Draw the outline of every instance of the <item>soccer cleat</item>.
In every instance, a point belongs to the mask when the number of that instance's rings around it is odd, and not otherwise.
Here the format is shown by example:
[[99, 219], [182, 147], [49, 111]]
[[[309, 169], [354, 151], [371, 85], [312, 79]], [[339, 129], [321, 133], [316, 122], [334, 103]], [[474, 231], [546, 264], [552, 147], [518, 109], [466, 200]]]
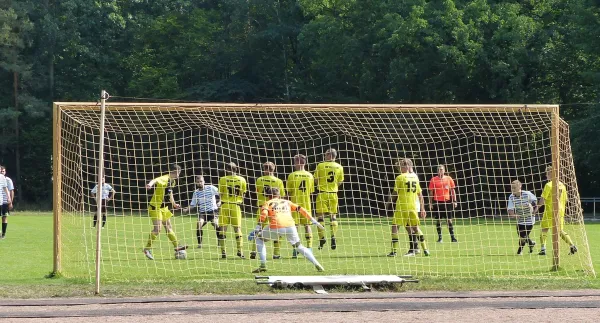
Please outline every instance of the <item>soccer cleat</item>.
[[333, 237], [331, 239], [331, 248], [332, 250], [336, 250], [337, 246], [336, 243], [336, 239], [337, 238]]
[[531, 243], [529, 244], [530, 254], [533, 253], [535, 245], [536, 245], [536, 242], [531, 240]]
[[439, 237], [437, 241], [438, 243], [442, 243], [442, 241], [443, 241], [441, 237]]
[[318, 248], [319, 250], [323, 249], [323, 248], [326, 243], [326, 239], [324, 238], [323, 238], [319, 240], [319, 246]]
[[239, 252], [238, 250], [237, 255], [237, 256], [241, 258], [241, 259], [245, 259], [245, 257], [240, 250]]
[[451, 242], [458, 242], [458, 240], [456, 238], [452, 237]]
[[281, 256], [279, 255], [274, 255], [273, 254], [272, 259], [276, 260], [281, 259]]
[[405, 254], [404, 253], [404, 257], [414, 257], [415, 255], [414, 251], [410, 250], [412, 251], [410, 251]]
[[201, 249], [202, 248], [202, 244], [198, 244], [197, 247], [197, 249]]
[[578, 252], [578, 250], [576, 246], [574, 245], [573, 244], [570, 248], [569, 256], [570, 255], [572, 255]]
[[175, 252], [176, 252], [188, 249], [188, 246], [186, 245], [182, 245], [184, 246], [179, 246], [175, 248], [174, 247]]
[[293, 259], [297, 259], [298, 257], [298, 253], [297, 249], [293, 249], [292, 258]]
[[258, 273], [265, 272], [267, 271], [266, 266], [261, 266], [256, 269], [251, 272], [253, 273]]
[[144, 249], [143, 251], [145, 256], [149, 259], [152, 260], [154, 260], [154, 258], [150, 249]]
[[425, 251], [424, 249], [424, 256], [430, 256], [430, 252], [426, 249]]
[[222, 259], [226, 259], [227, 257], [226, 253], [224, 252], [222, 252], [221, 257]]
[[321, 265], [315, 265], [315, 269], [316, 268], [318, 272], [322, 272], [324, 271], [324, 267]]
[[541, 249], [538, 255], [546, 255], [546, 250], [545, 249]]
[[522, 256], [523, 254], [521, 250], [520, 249], [517, 253], [517, 256]]
[[414, 249], [415, 254], [419, 254], [422, 252], [418, 249], [416, 249], [415, 251]]
[[391, 257], [396, 257], [397, 255], [397, 253], [392, 251], [393, 252], [391, 252], [386, 256]]
[[256, 257], [257, 253], [255, 251], [251, 251], [250, 254], [250, 259], [256, 259]]

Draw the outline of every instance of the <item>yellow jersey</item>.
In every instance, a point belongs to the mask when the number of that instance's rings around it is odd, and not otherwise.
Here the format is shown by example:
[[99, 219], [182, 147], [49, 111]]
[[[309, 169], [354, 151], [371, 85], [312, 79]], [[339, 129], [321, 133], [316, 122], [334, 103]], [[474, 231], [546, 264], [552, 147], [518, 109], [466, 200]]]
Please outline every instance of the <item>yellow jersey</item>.
[[267, 199], [264, 195], [265, 190], [270, 187], [274, 187], [278, 188], [280, 192], [280, 196], [286, 196], [286, 191], [282, 180], [272, 175], [266, 175], [258, 178], [256, 182], [256, 188], [258, 204], [259, 207], [264, 205]]
[[[545, 204], [544, 213], [544, 217], [548, 216], [552, 217], [553, 207], [553, 185], [552, 180], [545, 185], [541, 197], [544, 198], [544, 206]], [[559, 193], [559, 216], [565, 216], [565, 211], [567, 199], [567, 192], [566, 187], [563, 183], [559, 181], [559, 185], [558, 189]]]
[[415, 200], [422, 191], [419, 182], [417, 175], [413, 173], [404, 173], [396, 177], [395, 183], [394, 190], [397, 194], [396, 209], [402, 211], [417, 211]]
[[344, 180], [344, 172], [342, 166], [336, 162], [326, 161], [327, 162], [322, 162], [317, 166], [314, 177], [317, 181], [317, 186], [320, 192], [325, 192], [334, 193], [338, 192], [338, 187], [340, 183]]
[[149, 204], [155, 207], [164, 207], [168, 203], [170, 203], [170, 195], [172, 191], [174, 185], [174, 181], [169, 178], [171, 177], [167, 174], [154, 179], [155, 182], [154, 187], [154, 192], [150, 201]]
[[313, 175], [309, 172], [304, 170], [295, 171], [289, 175], [286, 184], [288, 193], [291, 201], [299, 205], [308, 210], [311, 210], [311, 195], [314, 191], [314, 179]]
[[242, 177], [238, 175], [226, 175], [228, 176], [220, 177], [218, 186], [220, 198], [222, 203], [237, 204], [243, 204], [243, 197], [247, 190], [247, 184], [246, 180]]

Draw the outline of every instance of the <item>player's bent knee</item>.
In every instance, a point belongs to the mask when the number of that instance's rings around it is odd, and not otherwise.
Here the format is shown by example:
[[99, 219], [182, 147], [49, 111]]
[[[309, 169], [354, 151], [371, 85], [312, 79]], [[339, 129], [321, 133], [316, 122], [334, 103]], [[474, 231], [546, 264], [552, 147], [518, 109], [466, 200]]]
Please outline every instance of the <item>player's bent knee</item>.
[[301, 242], [297, 242], [293, 244], [292, 243], [293, 247], [298, 248], [300, 245], [301, 247]]

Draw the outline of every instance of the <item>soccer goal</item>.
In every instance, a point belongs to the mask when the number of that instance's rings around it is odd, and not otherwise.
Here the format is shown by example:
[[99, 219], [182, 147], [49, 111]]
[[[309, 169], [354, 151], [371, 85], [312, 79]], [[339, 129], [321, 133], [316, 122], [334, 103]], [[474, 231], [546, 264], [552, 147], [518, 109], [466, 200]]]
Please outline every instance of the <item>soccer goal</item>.
[[[107, 280], [167, 279], [172, 276], [203, 280], [253, 278], [251, 272], [259, 263], [249, 258], [251, 243], [246, 238], [255, 227], [257, 214], [256, 179], [262, 175], [264, 162], [275, 163], [275, 176], [285, 181], [294, 168], [294, 156], [301, 153], [307, 157], [307, 170], [313, 173], [329, 148], [337, 149], [337, 162], [343, 166], [344, 179], [338, 190], [336, 249], [332, 251], [330, 217], [324, 218], [326, 244], [320, 250], [318, 230], [312, 225], [312, 240], [301, 226], [298, 231], [303, 245], [309, 246], [328, 274], [383, 275], [412, 275], [416, 277], [580, 277], [595, 275], [590, 256], [570, 146], [568, 124], [559, 118], [559, 107], [555, 105], [431, 105], [160, 103], [118, 103], [107, 100], [105, 110], [104, 143], [100, 142], [102, 114], [99, 103], [54, 103], [54, 189], [55, 245], [54, 270], [66, 276], [93, 279], [96, 269], [97, 230], [92, 226], [96, 200], [89, 193], [98, 181], [99, 150], [103, 144], [103, 172], [114, 191], [114, 197], [106, 205], [107, 221], [98, 241], [102, 251], [98, 267]], [[175, 259], [172, 245], [163, 228], [153, 244], [154, 261], [147, 259], [143, 251], [152, 228], [147, 205], [152, 194], [145, 187], [150, 180], [169, 172], [169, 164], [179, 164], [183, 170], [175, 183], [174, 198], [183, 207], [187, 207], [195, 189], [195, 176], [202, 174], [206, 183], [216, 186], [229, 162], [237, 163], [239, 174], [248, 182], [248, 190], [243, 201], [242, 237], [237, 239], [230, 226], [224, 238], [229, 257], [222, 259], [214, 228], [209, 224], [204, 227], [202, 248], [197, 248], [197, 213], [174, 210], [170, 221], [179, 241], [188, 245], [187, 259]], [[541, 243], [540, 211], [529, 237], [537, 243], [529, 251], [529, 241], [521, 255], [516, 255], [519, 244], [516, 218], [508, 216], [507, 205], [513, 181], [518, 180], [539, 199], [548, 180], [560, 179], [567, 191], [563, 228], [578, 251], [570, 256], [571, 246], [563, 241], [555, 224], [547, 234], [546, 255], [539, 255]], [[425, 202], [426, 217], [419, 222], [430, 256], [422, 252], [410, 257], [402, 257], [409, 250], [409, 238], [404, 228], [398, 228], [398, 257], [389, 257], [393, 238], [391, 232], [394, 206], [387, 203], [399, 172], [393, 165], [401, 158], [409, 158], [419, 179]], [[449, 204], [447, 215], [451, 219], [456, 242], [452, 242], [447, 219], [441, 218], [441, 243], [438, 238], [436, 214], [429, 207], [429, 182], [438, 173], [438, 165], [444, 165], [446, 173], [455, 182], [456, 208]], [[267, 243], [269, 274], [288, 275], [320, 274], [301, 255], [294, 259], [292, 246], [281, 240], [280, 259], [273, 259], [273, 243]], [[560, 204], [556, 187], [549, 203]], [[246, 260], [234, 256], [239, 243]], [[312, 199], [314, 217], [317, 192], [316, 187]], [[548, 165], [554, 167], [548, 178], [546, 171]], [[554, 219], [560, 220], [560, 212], [554, 211]]]

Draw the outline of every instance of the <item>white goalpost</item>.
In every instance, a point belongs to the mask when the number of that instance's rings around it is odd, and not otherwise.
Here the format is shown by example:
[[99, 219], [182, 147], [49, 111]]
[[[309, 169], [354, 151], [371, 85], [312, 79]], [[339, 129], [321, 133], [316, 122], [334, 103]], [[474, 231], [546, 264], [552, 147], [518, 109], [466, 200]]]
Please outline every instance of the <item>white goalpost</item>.
[[[293, 157], [299, 153], [308, 157], [307, 170], [313, 173], [327, 149], [334, 148], [339, 153], [336, 161], [344, 167], [344, 180], [338, 192], [337, 249], [331, 250], [329, 241], [321, 250], [316, 226], [312, 226], [312, 240], [301, 226], [298, 231], [303, 244], [310, 247], [329, 275], [412, 275], [416, 277], [582, 277], [595, 275], [591, 260], [570, 146], [568, 124], [558, 117], [559, 109], [557, 105], [434, 105], [350, 104], [239, 104], [217, 103], [120, 103], [107, 100], [103, 117], [99, 104], [83, 102], [55, 102], [54, 107], [54, 271], [68, 277], [77, 277], [100, 283], [100, 275], [106, 281], [187, 278], [196, 280], [253, 279], [251, 272], [259, 261], [248, 259], [251, 243], [246, 238], [255, 227], [257, 210], [256, 179], [263, 175], [262, 164], [272, 161], [276, 166], [275, 175], [285, 182], [294, 169]], [[190, 246], [185, 260], [175, 259], [172, 245], [163, 228], [153, 245], [154, 260], [147, 259], [142, 251], [146, 246], [152, 226], [148, 213], [148, 205], [152, 192], [144, 188], [149, 181], [167, 173], [171, 164], [181, 165], [182, 171], [174, 186], [174, 199], [184, 207], [188, 206], [195, 189], [195, 175], [203, 175], [207, 184], [217, 185], [228, 162], [234, 162], [249, 185], [241, 207], [243, 214], [241, 248], [247, 259], [234, 256], [240, 243], [231, 229], [224, 235], [229, 257], [222, 260], [215, 231], [211, 225], [203, 227], [203, 248], [197, 248], [197, 213], [172, 210], [171, 224], [179, 242]], [[548, 181], [564, 183], [567, 193], [563, 228], [579, 250], [571, 256], [555, 225], [547, 235], [547, 255], [539, 255], [541, 212], [529, 237], [537, 242], [532, 254], [527, 247], [522, 257], [516, 255], [519, 240], [515, 218], [508, 216], [507, 205], [513, 180], [518, 180], [539, 199]], [[408, 236], [402, 228], [399, 233], [399, 257], [388, 257], [392, 243], [391, 228], [393, 211], [386, 203], [399, 173], [393, 166], [399, 158], [411, 158], [423, 189], [427, 214], [420, 224], [431, 256], [401, 257], [408, 247]], [[436, 175], [438, 165], [443, 165], [456, 184], [457, 206], [451, 211], [457, 243], [449, 241], [447, 223], [442, 220], [442, 242], [437, 242], [436, 221], [428, 206], [430, 179]], [[281, 259], [272, 259], [274, 244], [268, 243], [269, 275], [318, 275], [312, 265], [302, 257], [293, 258], [291, 245], [281, 241]], [[116, 192], [106, 208], [108, 218], [104, 229], [91, 227], [96, 202], [89, 192], [103, 175]], [[555, 223], [560, 222], [558, 185], [554, 185], [552, 199]], [[326, 240], [331, 238], [330, 220], [324, 222]], [[550, 177], [545, 176], [547, 166], [553, 166]], [[312, 197], [314, 215], [317, 188]]]

